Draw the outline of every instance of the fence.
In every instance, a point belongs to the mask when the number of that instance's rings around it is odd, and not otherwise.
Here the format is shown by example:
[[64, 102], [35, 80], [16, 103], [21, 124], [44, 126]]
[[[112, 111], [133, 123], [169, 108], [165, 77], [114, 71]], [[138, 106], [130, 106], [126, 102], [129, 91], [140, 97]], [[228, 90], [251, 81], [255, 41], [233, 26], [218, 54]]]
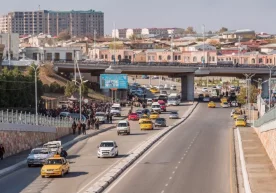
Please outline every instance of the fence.
[[[36, 125], [36, 116], [35, 114], [19, 112], [17, 111], [7, 109], [5, 112], [4, 110], [0, 111], [0, 122], [3, 123], [22, 124], [32, 125]], [[39, 115], [38, 116], [38, 125], [40, 126], [59, 127], [71, 127], [72, 121], [71, 121], [67, 118], [59, 118], [61, 117], [55, 118], [47, 116]]]
[[269, 111], [264, 114], [264, 115], [254, 122], [254, 126], [257, 127], [263, 126], [262, 125], [270, 122], [276, 120], [276, 107], [273, 108]]

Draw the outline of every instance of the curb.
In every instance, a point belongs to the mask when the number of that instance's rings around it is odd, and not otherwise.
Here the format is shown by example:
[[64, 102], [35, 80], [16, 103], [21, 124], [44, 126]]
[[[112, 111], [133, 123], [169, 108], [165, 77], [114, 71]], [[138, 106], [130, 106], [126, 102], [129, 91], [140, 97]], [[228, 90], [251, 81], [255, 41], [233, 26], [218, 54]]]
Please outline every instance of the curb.
[[192, 109], [187, 111], [186, 112], [184, 116], [172, 126], [168, 127], [167, 129], [162, 131], [148, 140], [145, 144], [143, 144], [139, 147], [132, 153], [126, 158], [125, 158], [115, 166], [94, 184], [88, 188], [85, 192], [86, 193], [101, 193], [114, 181], [130, 166], [136, 161], [151, 147], [158, 141], [168, 133], [181, 124], [193, 113], [196, 108], [199, 102], [195, 102], [197, 103], [194, 103]]
[[[83, 140], [88, 138], [91, 137], [95, 136], [101, 133], [105, 132], [114, 128], [115, 128], [115, 126], [112, 126], [108, 127], [104, 129], [100, 130], [90, 134], [88, 134], [79, 138], [75, 139], [72, 140], [63, 144], [62, 147], [67, 147], [76, 143]], [[26, 159], [22, 161], [17, 163], [14, 165], [8, 167], [1, 170], [0, 171], [0, 177], [1, 177], [11, 172], [12, 172], [21, 167], [25, 164], [27, 163], [27, 159]]]

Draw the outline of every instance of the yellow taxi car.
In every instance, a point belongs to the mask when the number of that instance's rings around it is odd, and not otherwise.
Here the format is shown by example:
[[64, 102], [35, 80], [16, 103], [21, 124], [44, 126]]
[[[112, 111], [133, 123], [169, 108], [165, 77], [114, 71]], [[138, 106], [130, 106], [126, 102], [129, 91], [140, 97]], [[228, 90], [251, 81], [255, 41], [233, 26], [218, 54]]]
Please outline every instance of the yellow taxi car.
[[155, 119], [159, 118], [159, 113], [156, 112], [152, 112], [150, 115], [150, 119]]
[[244, 116], [238, 116], [235, 122], [235, 125], [236, 127], [241, 126], [245, 127], [247, 124]]
[[41, 169], [41, 177], [44, 178], [44, 177], [57, 176], [63, 177], [64, 175], [69, 173], [70, 167], [69, 162], [64, 158], [59, 155], [54, 155], [54, 157], [48, 159], [45, 163]]
[[159, 90], [156, 88], [154, 87], [150, 89], [150, 92], [154, 93], [152, 94], [159, 93]]
[[140, 127], [141, 130], [153, 130], [153, 122], [150, 120], [145, 121], [141, 122]]
[[221, 100], [221, 103], [224, 103], [228, 101], [226, 97], [222, 97], [224, 98], [221, 98], [220, 102]]
[[242, 115], [241, 111], [236, 111], [232, 114], [234, 115], [232, 116], [234, 120], [238, 118], [238, 117]]
[[215, 108], [216, 106], [216, 104], [212, 101], [211, 100], [208, 104], [208, 108]]
[[150, 119], [148, 115], [145, 114], [141, 116], [139, 120], [139, 124], [140, 124], [144, 121], [150, 121]]

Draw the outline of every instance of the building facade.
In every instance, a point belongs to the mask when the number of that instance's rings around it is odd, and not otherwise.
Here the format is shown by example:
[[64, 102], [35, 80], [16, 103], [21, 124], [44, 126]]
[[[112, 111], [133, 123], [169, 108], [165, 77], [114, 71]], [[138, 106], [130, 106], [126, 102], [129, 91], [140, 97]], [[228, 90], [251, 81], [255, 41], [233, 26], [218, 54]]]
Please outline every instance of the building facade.
[[20, 35], [37, 35], [41, 33], [48, 34], [53, 36], [57, 36], [61, 32], [66, 30], [73, 36], [80, 36], [93, 35], [95, 30], [98, 36], [104, 36], [104, 13], [92, 10], [84, 11], [58, 11], [42, 10], [30, 12], [11, 12], [6, 15], [0, 17], [0, 31], [7, 33], [9, 30], [13, 33], [17, 33]]
[[10, 34], [10, 39], [7, 33], [0, 33], [0, 44], [3, 44], [5, 48], [4, 47], [3, 56], [4, 59], [8, 59], [8, 50], [10, 47], [10, 56], [12, 60], [18, 60], [19, 58], [19, 46], [20, 42], [19, 38], [19, 34], [15, 33]]

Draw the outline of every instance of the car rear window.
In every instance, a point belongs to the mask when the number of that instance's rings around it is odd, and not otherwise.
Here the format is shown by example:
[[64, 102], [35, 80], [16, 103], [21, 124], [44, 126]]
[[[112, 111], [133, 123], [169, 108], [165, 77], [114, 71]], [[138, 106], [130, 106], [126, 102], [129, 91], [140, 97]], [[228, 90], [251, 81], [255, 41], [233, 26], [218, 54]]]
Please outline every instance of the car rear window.
[[237, 121], [244, 121], [244, 119], [237, 119]]
[[119, 122], [118, 127], [127, 127], [127, 123], [120, 123]]
[[143, 121], [142, 124], [152, 124], [152, 122], [150, 121]]

